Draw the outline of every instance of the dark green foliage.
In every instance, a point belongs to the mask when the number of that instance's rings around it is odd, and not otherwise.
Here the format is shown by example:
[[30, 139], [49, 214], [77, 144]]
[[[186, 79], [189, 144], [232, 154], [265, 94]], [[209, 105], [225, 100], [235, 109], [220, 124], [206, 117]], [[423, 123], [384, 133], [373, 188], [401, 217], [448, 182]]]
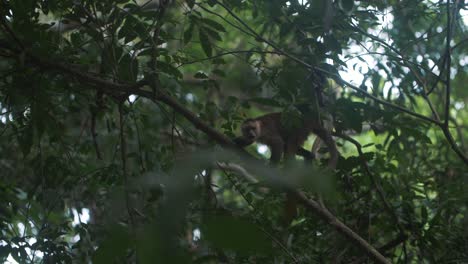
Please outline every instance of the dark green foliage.
[[[19, 263], [360, 263], [372, 262], [364, 248], [358, 246], [313, 210], [299, 206], [299, 215], [288, 225], [283, 224], [284, 186], [301, 189], [308, 198], [318, 200], [319, 193], [332, 214], [382, 253], [392, 263], [468, 263], [468, 165], [466, 159], [468, 145], [467, 37], [466, 1], [450, 2], [450, 23], [447, 19], [447, 1], [421, 1], [288, 0], [131, 1], [11, 0], [0, 3], [0, 262], [15, 260]], [[299, 158], [274, 168], [267, 163], [269, 152], [254, 144], [246, 149], [248, 156], [221, 146], [222, 136], [206, 130], [204, 124], [233, 139], [238, 134], [243, 119], [271, 112], [283, 112], [281, 123], [289, 131], [299, 130], [303, 120], [312, 117], [333, 129], [340, 155], [336, 171], [325, 167], [329, 158], [325, 145], [317, 150], [317, 159], [308, 164]], [[310, 149], [316, 137], [311, 137], [304, 147]], [[446, 48], [447, 36], [452, 46], [449, 53]]]

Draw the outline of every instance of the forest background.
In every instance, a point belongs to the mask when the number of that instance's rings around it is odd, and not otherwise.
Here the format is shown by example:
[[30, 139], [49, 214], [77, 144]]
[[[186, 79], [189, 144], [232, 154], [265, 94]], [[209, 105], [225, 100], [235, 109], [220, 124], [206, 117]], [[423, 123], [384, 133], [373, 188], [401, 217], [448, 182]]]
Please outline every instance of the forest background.
[[[187, 0], [131, 1], [13, 0], [0, 3], [0, 261], [11, 263], [262, 263], [468, 263], [468, 141], [468, 33], [468, 6], [464, 0], [309, 0]], [[333, 133], [340, 155], [336, 169], [326, 168], [328, 154], [324, 145], [311, 165], [297, 157], [296, 162], [273, 167], [268, 163], [269, 148], [257, 143], [243, 150], [231, 140], [240, 134], [242, 120], [273, 112], [282, 112], [282, 125], [295, 130], [306, 109], [314, 113]], [[285, 188], [297, 196], [300, 213], [288, 226], [281, 222]], [[313, 134], [304, 146], [310, 150], [315, 138]]]

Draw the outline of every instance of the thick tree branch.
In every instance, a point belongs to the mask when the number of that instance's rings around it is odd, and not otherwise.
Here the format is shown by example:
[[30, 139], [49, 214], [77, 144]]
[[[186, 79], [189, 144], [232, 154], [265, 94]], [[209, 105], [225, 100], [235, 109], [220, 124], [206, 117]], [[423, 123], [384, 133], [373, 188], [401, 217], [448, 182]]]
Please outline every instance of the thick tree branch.
[[[401, 235], [394, 239], [388, 242], [384, 245], [378, 248], [379, 252], [385, 252], [393, 248], [406, 241], [408, 238], [406, 235], [402, 234]], [[367, 257], [365, 256], [364, 256], [357, 259], [350, 263], [351, 264], [356, 264], [365, 263]]]
[[371, 183], [374, 187], [386, 210], [391, 217], [394, 222], [400, 233], [404, 234], [404, 229], [398, 217], [395, 212], [390, 205], [387, 199], [384, 191], [381, 186], [377, 181], [376, 178], [370, 169], [362, 151], [362, 146], [358, 141], [347, 135], [341, 134], [333, 134], [336, 136], [344, 139], [352, 143], [356, 147], [361, 163], [362, 168], [367, 175], [369, 176]]
[[468, 158], [464, 152], [458, 147], [452, 135], [449, 130], [449, 127], [444, 125], [445, 124], [441, 124], [440, 127], [444, 134], [450, 146], [455, 153], [463, 160], [466, 165], [468, 165]]
[[373, 259], [378, 263], [385, 263], [390, 264], [391, 262], [389, 261], [371, 245], [365, 240], [351, 229], [343, 223], [325, 208], [321, 206], [318, 202], [307, 198], [304, 193], [296, 190], [291, 190], [291, 194], [293, 194], [296, 199], [309, 210], [316, 213], [320, 217], [326, 222], [332, 226], [340, 233], [344, 235], [350, 242], [355, 243], [362, 249]]

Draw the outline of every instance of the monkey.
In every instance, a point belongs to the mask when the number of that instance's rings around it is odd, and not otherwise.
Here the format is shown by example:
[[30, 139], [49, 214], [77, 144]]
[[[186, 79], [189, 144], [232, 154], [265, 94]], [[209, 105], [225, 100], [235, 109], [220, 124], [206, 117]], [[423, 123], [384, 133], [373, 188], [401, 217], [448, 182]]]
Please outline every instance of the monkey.
[[[276, 112], [250, 119], [245, 119], [241, 126], [241, 131], [242, 135], [234, 140], [236, 144], [242, 147], [258, 142], [266, 145], [270, 148], [271, 154], [270, 161], [274, 164], [278, 164], [284, 155], [284, 159], [292, 158], [296, 154], [303, 156], [305, 160], [310, 160], [314, 158], [313, 150], [311, 151], [305, 150], [302, 146], [311, 133], [316, 134], [328, 147], [330, 154], [330, 158], [328, 163], [328, 167], [333, 170], [336, 168], [338, 157], [338, 151], [335, 143], [329, 131], [325, 129], [318, 119], [311, 118], [303, 120], [300, 128], [293, 131], [287, 129], [281, 123], [281, 113]], [[289, 224], [297, 215], [297, 202], [290, 193], [287, 193], [284, 216], [284, 220], [285, 224]]]
[[285, 158], [291, 158], [295, 153], [308, 159], [313, 158], [313, 153], [301, 147], [311, 133], [315, 134], [329, 147], [330, 157], [328, 165], [331, 169], [335, 169], [338, 158], [338, 151], [335, 142], [328, 131], [322, 126], [318, 120], [308, 119], [303, 121], [300, 128], [294, 131], [290, 131], [281, 124], [281, 113], [275, 112], [251, 119], [245, 119], [241, 126], [241, 130], [242, 136], [238, 137], [234, 140], [237, 145], [244, 147], [253, 143], [258, 142], [266, 145], [270, 148], [271, 154], [270, 160], [274, 164], [278, 164], [284, 154]]
[[[253, 139], [250, 139], [250, 137], [246, 135], [251, 132], [246, 132], [246, 134], [235, 138], [234, 141], [235, 142], [237, 146], [242, 147], [242, 148], [252, 144], [257, 140]], [[295, 154], [303, 157], [305, 161], [309, 161], [309, 162], [315, 159], [315, 152], [306, 150], [306, 149], [301, 146], [297, 150]], [[254, 119], [248, 119], [244, 121], [244, 123], [248, 121]], [[277, 161], [272, 161], [274, 160], [270, 159], [272, 162], [277, 163]]]

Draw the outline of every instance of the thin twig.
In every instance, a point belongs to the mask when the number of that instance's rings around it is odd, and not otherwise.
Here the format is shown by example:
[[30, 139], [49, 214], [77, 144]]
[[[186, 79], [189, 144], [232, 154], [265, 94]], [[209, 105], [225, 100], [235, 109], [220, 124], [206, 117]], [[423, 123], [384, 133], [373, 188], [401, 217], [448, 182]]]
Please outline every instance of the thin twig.
[[462, 152], [462, 151], [457, 145], [452, 135], [449, 130], [449, 127], [443, 126], [445, 125], [440, 125], [441, 129], [443, 132], [449, 144], [452, 149], [464, 162], [464, 163], [468, 165], [468, 158], [465, 153]]
[[206, 12], [216, 16], [218, 17], [228, 24], [242, 32], [247, 35], [251, 37], [256, 37], [255, 35], [245, 30], [239, 26], [231, 22], [224, 17], [218, 13], [212, 11], [208, 9], [202, 5], [198, 3], [195, 4], [198, 6]]
[[375, 175], [371, 171], [362, 151], [362, 147], [360, 143], [356, 140], [349, 136], [344, 134], [333, 134], [336, 136], [344, 139], [352, 143], [356, 148], [361, 161], [361, 165], [364, 171], [369, 177], [372, 184], [376, 190], [386, 210], [392, 218], [400, 233], [404, 234], [404, 229], [398, 217], [395, 212], [390, 205], [387, 199], [384, 191], [382, 187], [377, 181]]
[[[251, 208], [255, 209], [255, 207], [251, 201], [247, 197], [241, 189], [229, 176], [227, 170], [235, 171], [246, 179], [250, 183], [255, 183], [259, 181], [253, 177], [249, 172], [239, 165], [231, 163], [216, 162], [217, 167], [226, 175], [228, 179], [234, 187], [240, 194], [243, 198], [249, 205]], [[269, 232], [265, 229], [258, 225], [257, 225], [263, 233], [272, 239], [274, 243], [278, 245], [293, 261], [293, 263], [299, 263], [298, 259], [294, 256], [282, 242]]]
[[[327, 74], [338, 82], [350, 88], [368, 98], [369, 98], [382, 105], [392, 108], [430, 123], [435, 124], [442, 128], [444, 134], [454, 152], [463, 160], [465, 164], [468, 164], [468, 157], [459, 149], [454, 140], [453, 137], [448, 129], [448, 125], [445, 125], [439, 121], [399, 106], [378, 98], [374, 96], [354, 85], [341, 79], [341, 78], [338, 74], [332, 73], [318, 67], [314, 67], [304, 61], [285, 51], [271, 41], [268, 40], [257, 33], [224, 4], [216, 0], [212, 0], [221, 6], [250, 32], [256, 36], [260, 40], [266, 43], [283, 55], [295, 61], [301, 65], [309, 69], [314, 69]], [[374, 40], [380, 41], [381, 40], [361, 30], [362, 33]], [[400, 53], [397, 49], [387, 44], [384, 45], [399, 55]], [[447, 89], [449, 94], [451, 92]]]
[[295, 61], [301, 65], [309, 69], [314, 69], [329, 75], [339, 82], [343, 84], [369, 98], [381, 104], [406, 113], [424, 120], [435, 124], [439, 124], [439, 122], [433, 119], [417, 113], [411, 111], [407, 109], [380, 99], [370, 94], [356, 86], [352, 84], [341, 79], [339, 75], [331, 73], [326, 70], [322, 69], [318, 67], [314, 67], [311, 65], [291, 54], [285, 51], [271, 41], [268, 40], [257, 33], [243, 21], [231, 10], [227, 6], [217, 0], [213, 0], [218, 4], [225, 8], [231, 16], [232, 16], [251, 32], [253, 34], [255, 34], [256, 38], [266, 43], [272, 47], [279, 52], [279, 54], [283, 55]]
[[296, 190], [290, 190], [291, 194], [302, 204], [308, 209], [316, 213], [326, 222], [335, 228], [338, 232], [342, 234], [352, 243], [357, 243], [358, 246], [366, 252], [368, 256], [375, 260], [376, 262], [381, 263], [390, 264], [390, 261], [385, 258], [384, 256], [365, 240], [351, 229], [343, 223], [325, 208], [320, 205], [320, 203], [306, 197], [304, 193]]
[[[385, 252], [393, 248], [406, 241], [408, 238], [406, 235], [402, 234], [401, 235], [394, 239], [388, 242], [382, 246], [378, 248], [379, 252]], [[359, 264], [364, 263], [367, 257], [365, 256], [364, 256], [357, 259], [350, 263], [351, 264]]]
[[124, 131], [124, 125], [125, 127], [124, 120], [123, 109], [124, 99], [118, 104], [119, 118], [120, 141], [122, 169], [123, 180], [125, 193], [126, 207], [129, 217], [132, 231], [136, 227], [134, 218], [130, 202], [129, 186], [127, 166], [127, 156], [126, 143], [126, 139]]
[[212, 0], [224, 8], [234, 19], [240, 23], [252, 34], [256, 37], [256, 39], [261, 41], [269, 45], [276, 50], [281, 54], [288, 57], [293, 60], [306, 67], [310, 69], [313, 69], [314, 67], [302, 60], [290, 54], [282, 49], [274, 43], [260, 35], [248, 25], [240, 18], [229, 8], [226, 5], [219, 1], [215, 0]]
[[446, 92], [445, 109], [444, 128], [448, 130], [450, 111], [450, 101], [451, 87], [450, 83], [451, 81], [450, 77], [451, 73], [451, 51], [450, 47], [451, 35], [451, 28], [452, 26], [450, 12], [450, 0], [447, 0], [447, 25], [446, 46], [447, 61], [446, 68]]
[[267, 54], [282, 55], [281, 53], [274, 51], [267, 51], [249, 50], [235, 50], [237, 51], [232, 51], [220, 53], [210, 57], [203, 58], [196, 60], [191, 61], [182, 63], [176, 67], [178, 68], [185, 65], [203, 62], [204, 61], [211, 60], [228, 55], [232, 55], [246, 53], [250, 53]]
[[24, 50], [24, 45], [22, 43], [13, 31], [8, 25], [5, 21], [6, 18], [4, 17], [0, 17], [0, 22], [4, 28], [7, 33], [8, 34], [9, 34], [20, 48], [22, 50]]
[[[45, 67], [51, 69], [57, 70], [70, 76], [70, 78], [75, 78], [94, 85], [88, 89], [102, 89], [112, 94], [121, 93], [125, 95], [134, 94], [142, 96], [153, 100], [162, 102], [172, 108], [187, 119], [198, 129], [202, 131], [218, 143], [223, 146], [239, 150], [236, 144], [224, 135], [220, 133], [211, 126], [202, 121], [199, 117], [182, 105], [176, 100], [162, 91], [162, 89], [155, 89], [157, 93], [140, 89], [139, 88], [149, 83], [145, 80], [132, 84], [124, 84], [112, 82], [79, 70], [62, 63], [49, 61], [27, 53], [32, 62], [39, 66]], [[373, 247], [361, 237], [340, 221], [326, 209], [321, 207], [317, 202], [308, 199], [303, 193], [294, 190], [290, 192], [309, 210], [314, 212], [331, 225], [340, 233], [353, 243], [357, 243], [358, 246], [371, 257], [380, 263], [390, 263]], [[121, 125], [121, 144], [125, 142], [123, 135], [123, 128]]]
[[101, 153], [97, 139], [96, 124], [96, 114], [97, 116], [96, 110], [91, 109], [91, 120], [90, 131], [92, 139], [96, 154], [97, 158], [97, 159], [102, 160], [102, 156]]
[[138, 100], [138, 97], [135, 101], [131, 102], [128, 100], [130, 106], [132, 106], [130, 114], [131, 113], [133, 117], [132, 120], [133, 120], [136, 133], [137, 142], [138, 148], [138, 156], [140, 164], [140, 169], [142, 172], [146, 171], [146, 167], [143, 158], [143, 148], [141, 140], [140, 131], [138, 124], [138, 119], [134, 111], [133, 112], [133, 107], [134, 103]]

